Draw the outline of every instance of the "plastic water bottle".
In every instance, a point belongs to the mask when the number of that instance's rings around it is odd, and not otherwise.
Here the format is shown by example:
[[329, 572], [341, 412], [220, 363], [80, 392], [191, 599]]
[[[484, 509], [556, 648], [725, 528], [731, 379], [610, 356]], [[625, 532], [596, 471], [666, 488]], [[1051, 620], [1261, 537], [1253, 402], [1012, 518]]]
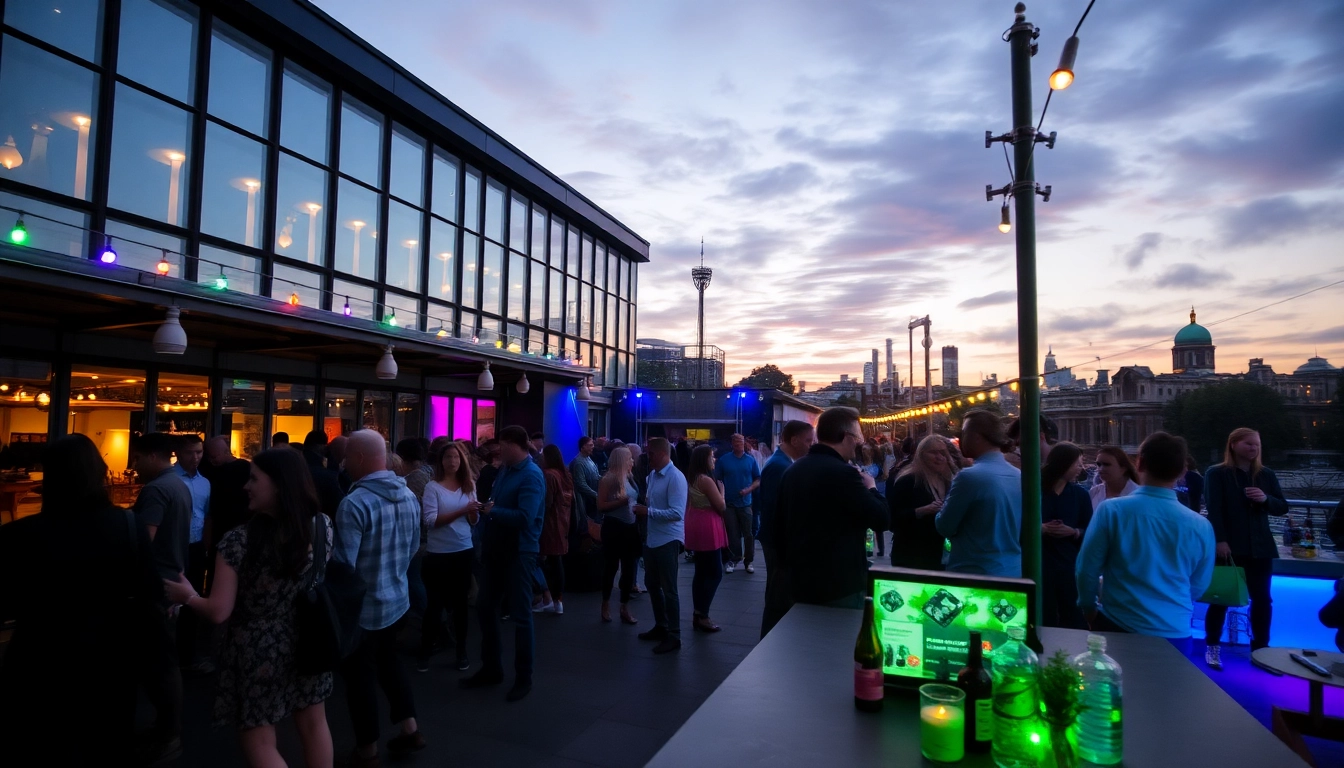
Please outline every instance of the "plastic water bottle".
[[1074, 726], [1079, 755], [1083, 760], [1096, 765], [1117, 765], [1122, 761], [1123, 729], [1121, 668], [1114, 659], [1105, 654], [1106, 640], [1102, 635], [1088, 635], [1088, 651], [1073, 658], [1072, 665], [1081, 678], [1083, 710]]
[[992, 759], [998, 768], [1038, 768], [1046, 754], [1045, 749], [1048, 745], [1048, 729], [1042, 720], [1039, 682], [1040, 670], [1037, 655], [1023, 643], [1026, 631], [1021, 627], [1009, 627], [1007, 631], [1010, 640], [993, 652], [991, 664], [993, 713]]

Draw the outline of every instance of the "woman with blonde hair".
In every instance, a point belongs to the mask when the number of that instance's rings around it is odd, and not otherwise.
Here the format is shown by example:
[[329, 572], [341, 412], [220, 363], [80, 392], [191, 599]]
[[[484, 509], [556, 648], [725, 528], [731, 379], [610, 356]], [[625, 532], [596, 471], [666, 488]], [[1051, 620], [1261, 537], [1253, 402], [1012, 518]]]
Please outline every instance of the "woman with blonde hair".
[[[1273, 559], [1278, 558], [1278, 550], [1270, 530], [1268, 517], [1286, 515], [1288, 508], [1282, 489], [1273, 471], [1262, 465], [1260, 435], [1253, 428], [1238, 428], [1231, 432], [1226, 442], [1223, 463], [1210, 467], [1206, 475], [1206, 486], [1208, 519], [1214, 528], [1217, 559], [1244, 568], [1250, 601], [1251, 651], [1269, 646], [1272, 609], [1270, 589]], [[1221, 638], [1227, 610], [1226, 606], [1210, 605], [1206, 618], [1206, 665], [1221, 670]]]
[[952, 457], [948, 441], [937, 434], [923, 437], [916, 447], [912, 461], [897, 475], [887, 495], [892, 530], [891, 565], [927, 570], [943, 570], [944, 537], [935, 529], [935, 519], [958, 468]]
[[1091, 503], [1094, 510], [1106, 499], [1128, 496], [1138, 489], [1139, 485], [1138, 473], [1128, 455], [1118, 446], [1104, 446], [1099, 449], [1096, 461], [1097, 471], [1097, 482], [1089, 491]]
[[620, 569], [620, 618], [623, 623], [633, 625], [638, 622], [629, 612], [628, 605], [634, 586], [636, 570], [642, 547], [634, 511], [638, 496], [638, 490], [632, 479], [633, 460], [629, 449], [622, 446], [612, 450], [608, 458], [606, 474], [600, 480], [597, 491], [597, 510], [602, 515], [601, 538], [605, 559], [601, 613], [602, 622], [611, 622], [611, 616], [609, 604], [616, 572]]

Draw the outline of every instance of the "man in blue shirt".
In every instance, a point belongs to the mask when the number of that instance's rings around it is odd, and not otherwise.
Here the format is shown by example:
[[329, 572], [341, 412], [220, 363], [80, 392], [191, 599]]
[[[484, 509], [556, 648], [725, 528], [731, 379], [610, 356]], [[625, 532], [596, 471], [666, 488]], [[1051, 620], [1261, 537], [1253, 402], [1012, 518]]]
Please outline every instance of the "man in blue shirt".
[[474, 675], [461, 681], [463, 688], [477, 688], [498, 684], [503, 678], [498, 610], [501, 602], [515, 627], [515, 682], [505, 698], [510, 702], [519, 701], [531, 692], [534, 663], [534, 636], [532, 616], [532, 584], [537, 562], [545, 506], [546, 484], [542, 471], [530, 457], [528, 432], [520, 426], [507, 426], [499, 434], [502, 465], [483, 510], [488, 528], [483, 555], [483, 577], [477, 603], [482, 636], [482, 667]]
[[[1193, 602], [1201, 597], [1211, 581], [1215, 558], [1215, 536], [1210, 522], [1178, 502], [1173, 486], [1186, 470], [1186, 446], [1184, 440], [1159, 431], [1148, 437], [1139, 448], [1138, 469], [1144, 484], [1131, 495], [1107, 500], [1098, 507], [1086, 532], [1077, 561], [1076, 572], [1080, 606], [1093, 631], [1120, 631], [1176, 639], [1189, 639]], [[1104, 598], [1100, 598], [1099, 577], [1104, 579]]]
[[[206, 571], [209, 563], [207, 549], [210, 537], [206, 536], [206, 523], [211, 501], [211, 483], [199, 470], [204, 456], [204, 443], [198, 435], [190, 434], [177, 437], [175, 473], [186, 486], [192, 499], [192, 513], [189, 527], [187, 567], [184, 575], [199, 594], [206, 594]], [[203, 646], [208, 646], [209, 624], [197, 620], [193, 612], [187, 611], [178, 616], [178, 648], [180, 662], [186, 673], [200, 675], [212, 673], [215, 667], [198, 650]]]
[[731, 440], [732, 450], [717, 459], [714, 476], [724, 484], [724, 496], [727, 507], [725, 519], [730, 551], [724, 572], [733, 573], [738, 562], [744, 563], [747, 573], [754, 573], [754, 551], [752, 494], [760, 485], [761, 470], [755, 459], [746, 453], [745, 437], [740, 434], [733, 434]]
[[976, 463], [957, 475], [935, 520], [936, 529], [952, 543], [946, 570], [967, 573], [1019, 578], [1022, 574], [1020, 541], [1022, 512], [1021, 473], [1005, 461], [1002, 449], [1012, 445], [998, 416], [990, 411], [971, 410], [963, 416], [960, 451]]
[[779, 446], [762, 469], [758, 495], [761, 523], [758, 537], [767, 566], [765, 600], [761, 635], [762, 639], [791, 607], [786, 571], [773, 541], [778, 501], [778, 489], [786, 470], [796, 461], [804, 456], [815, 442], [815, 429], [807, 421], [791, 420], [782, 426]]
[[655, 654], [664, 654], [681, 648], [680, 623], [680, 608], [677, 575], [680, 555], [684, 541], [684, 523], [688, 494], [688, 485], [685, 476], [671, 463], [671, 445], [663, 438], [651, 438], [648, 443], [649, 462], [652, 470], [648, 478], [647, 503], [634, 506], [635, 515], [648, 520], [648, 530], [644, 553], [647, 584], [656, 627], [639, 635], [640, 639], [660, 642], [653, 650]]

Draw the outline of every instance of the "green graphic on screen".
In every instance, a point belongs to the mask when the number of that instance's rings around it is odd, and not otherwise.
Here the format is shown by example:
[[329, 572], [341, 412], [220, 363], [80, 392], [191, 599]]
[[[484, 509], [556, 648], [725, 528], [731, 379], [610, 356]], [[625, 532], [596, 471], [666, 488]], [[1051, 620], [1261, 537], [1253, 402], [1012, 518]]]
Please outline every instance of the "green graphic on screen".
[[1012, 626], [1027, 627], [1028, 612], [1026, 594], [984, 588], [879, 579], [874, 580], [875, 611], [884, 651], [883, 672], [890, 675], [935, 679], [944, 671], [951, 679], [966, 662], [969, 634], [973, 630], [981, 631], [984, 650], [986, 654], [1007, 641], [1007, 628]]

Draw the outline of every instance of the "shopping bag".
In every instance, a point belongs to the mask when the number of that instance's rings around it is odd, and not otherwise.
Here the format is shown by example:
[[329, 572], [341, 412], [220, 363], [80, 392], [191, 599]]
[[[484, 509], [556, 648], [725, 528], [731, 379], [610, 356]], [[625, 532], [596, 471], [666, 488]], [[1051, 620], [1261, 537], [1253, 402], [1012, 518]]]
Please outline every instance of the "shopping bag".
[[1229, 607], [1244, 607], [1250, 602], [1243, 568], [1237, 566], [1228, 558], [1229, 565], [1215, 565], [1212, 580], [1207, 590], [1199, 600], [1204, 603]]

